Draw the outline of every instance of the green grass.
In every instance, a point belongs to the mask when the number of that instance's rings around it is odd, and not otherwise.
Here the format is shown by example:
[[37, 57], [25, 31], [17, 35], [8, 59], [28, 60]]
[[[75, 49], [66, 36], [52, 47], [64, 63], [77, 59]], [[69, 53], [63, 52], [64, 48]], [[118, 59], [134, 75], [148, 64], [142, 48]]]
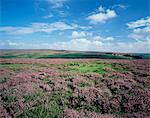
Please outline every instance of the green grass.
[[[34, 104], [34, 107], [27, 109], [21, 114], [20, 114], [19, 118], [31, 117], [32, 118], [59, 118], [61, 113], [63, 112], [64, 108], [66, 108], [69, 104], [68, 98], [72, 96], [72, 92], [70, 89], [66, 91], [63, 90], [57, 91], [48, 96], [48, 101], [47, 103], [43, 103], [37, 102], [35, 106]], [[35, 100], [35, 96], [24, 96], [23, 98], [27, 101], [29, 101], [33, 99]], [[42, 95], [41, 92], [40, 95]]]
[[19, 72], [24, 70], [25, 69], [32, 68], [33, 66], [37, 66], [39, 65], [29, 64], [19, 64], [15, 63], [17, 64], [0, 64], [0, 68], [5, 68], [10, 69], [16, 72]]
[[20, 68], [25, 66], [29, 67], [27, 66], [34, 66], [31, 64], [0, 64], [0, 68], [6, 68], [4, 67], [9, 68]]
[[[0, 58], [40, 58], [44, 56], [47, 56], [39, 53], [25, 54], [17, 54], [16, 52], [16, 54], [2, 55], [0, 55]], [[47, 53], [47, 55], [48, 55], [48, 54]]]
[[66, 63], [66, 69], [65, 71], [75, 72], [86, 73], [92, 73], [105, 74], [109, 72], [110, 71], [106, 69], [109, 69], [113, 71], [122, 72], [126, 72], [129, 70], [125, 67], [123, 67], [127, 65], [121, 65], [121, 66], [116, 63], [115, 64], [105, 63], [96, 61], [94, 62], [87, 62], [89, 63], [85, 62], [72, 62]]
[[26, 117], [31, 118], [59, 118], [60, 115], [62, 111], [62, 108], [61, 110], [59, 106], [55, 101], [51, 101], [47, 106], [42, 104], [41, 106], [40, 104], [35, 107], [36, 108], [25, 110], [27, 111], [23, 113], [17, 118], [28, 118]]
[[62, 100], [64, 103], [65, 106], [68, 102], [68, 100], [67, 102], [68, 98], [72, 96], [72, 91], [70, 89], [66, 91], [62, 90], [54, 92], [53, 95], [50, 96], [50, 100], [55, 101], [59, 104]]
[[105, 54], [91, 53], [70, 53], [54, 54], [50, 54], [46, 53], [48, 54], [44, 53], [45, 54], [39, 53], [23, 54], [16, 54], [18, 53], [14, 54], [15, 53], [8, 55], [3, 54], [5, 55], [0, 55], [0, 58], [94, 58], [109, 59], [132, 59], [132, 57], [128, 57], [120, 55]]
[[32, 101], [36, 100], [38, 97], [42, 97], [44, 94], [45, 93], [41, 90], [39, 90], [36, 92], [31, 94], [25, 95], [24, 94], [23, 98], [25, 102]]
[[16, 71], [20, 71], [26, 69], [32, 68], [33, 67], [32, 71], [33, 70], [35, 70], [40, 68], [41, 67], [47, 67], [45, 64], [45, 66], [41, 64], [30, 64], [16, 63], [9, 63], [11, 64], [7, 63], [3, 63], [5, 64], [0, 64], [0, 68], [6, 68]]
[[102, 63], [98, 64], [94, 62], [92, 63], [93, 62], [89, 63], [79, 62], [81, 63], [76, 62], [72, 62], [67, 64], [68, 68], [69, 71], [73, 71], [83, 73], [92, 73], [92, 72], [101, 74], [105, 74], [107, 71], [106, 72], [105, 68], [110, 68], [113, 66], [110, 64], [106, 64]]
[[109, 59], [132, 59], [132, 57], [121, 56], [108, 54], [104, 54], [90, 53], [66, 53], [62, 54], [58, 54], [44, 55], [39, 58], [94, 58]]
[[120, 54], [106, 53], [89, 52], [78, 52], [76, 53], [72, 52], [56, 51], [60, 53], [56, 53], [55, 51], [48, 52], [50, 51], [36, 52], [34, 52], [34, 51], [29, 53], [21, 51], [21, 50], [16, 51], [10, 50], [11, 51], [4, 50], [6, 51], [1, 51], [0, 59], [1, 58], [92, 58], [109, 59], [150, 59], [150, 54], [143, 53], [129, 54]]

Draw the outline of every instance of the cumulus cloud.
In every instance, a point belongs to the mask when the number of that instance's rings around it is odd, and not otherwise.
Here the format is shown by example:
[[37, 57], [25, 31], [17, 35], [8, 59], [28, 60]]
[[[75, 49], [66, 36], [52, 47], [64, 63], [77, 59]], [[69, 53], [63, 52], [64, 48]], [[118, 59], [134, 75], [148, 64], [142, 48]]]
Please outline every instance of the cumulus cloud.
[[92, 36], [92, 33], [88, 32], [80, 31], [82, 32], [73, 31], [72, 34], [72, 38], [80, 38], [90, 36]]
[[150, 17], [145, 17], [147, 18], [143, 18], [139, 20], [127, 23], [128, 28], [133, 29], [140, 27], [144, 27], [142, 26], [146, 27], [144, 26], [150, 26]]
[[146, 17], [148, 18], [143, 18], [139, 20], [128, 23], [127, 24], [128, 28], [132, 30], [132, 33], [129, 34], [129, 37], [134, 39], [138, 41], [149, 40], [150, 40], [150, 17]]
[[69, 1], [70, 0], [48, 0], [48, 1], [52, 6], [54, 8], [59, 8], [63, 7], [65, 2]]
[[136, 42], [129, 42], [131, 43], [123, 42], [103, 42], [99, 40], [92, 40], [84, 38], [79, 38], [77, 39], [73, 39], [69, 41], [63, 42], [58, 42], [51, 44], [47, 44], [47, 48], [48, 47], [51, 49], [57, 49], [70, 50], [87, 51], [93, 51], [110, 52], [122, 52], [131, 53], [129, 52], [138, 53], [136, 52], [141, 53], [150, 53], [150, 48], [149, 50], [150, 45], [150, 41]]
[[5, 32], [11, 34], [29, 34], [37, 32], [42, 32], [51, 33], [52, 31], [61, 30], [73, 29], [73, 27], [63, 22], [55, 22], [50, 24], [48, 23], [33, 23], [29, 26], [23, 27], [10, 27], [12, 26], [6, 27], [0, 27], [0, 32]]
[[94, 36], [93, 38], [94, 40], [105, 41], [114, 41], [114, 38], [112, 37], [106, 37], [98, 36]]
[[80, 31], [73, 31], [72, 34], [72, 38], [74, 39], [85, 38], [95, 41], [99, 41], [103, 42], [110, 41], [114, 41], [114, 37], [110, 36], [106, 37], [98, 35], [94, 35], [92, 32]]
[[13, 42], [9, 40], [6, 41], [9, 43], [6, 43], [10, 46], [19, 46], [24, 45], [24, 43], [18, 42]]
[[44, 43], [39, 46], [42, 47], [40, 46], [45, 47], [49, 47], [47, 48], [52, 49], [63, 50], [61, 49], [66, 50], [75, 50], [82, 51], [95, 50], [99, 49], [99, 48], [102, 44], [102, 42], [98, 41], [91, 40], [84, 38], [79, 38], [75, 39], [72, 39], [68, 41], [60, 42], [50, 43], [52, 44], [48, 43]]
[[76, 24], [72, 23], [71, 25], [73, 25], [71, 26], [75, 28], [73, 29], [77, 29], [88, 30], [92, 28], [92, 26], [83, 26]]
[[[22, 49], [24, 45], [25, 47], [26, 44], [22, 42], [16, 42], [9, 40], [3, 40], [5, 41], [0, 41], [0, 49]], [[2, 39], [1, 38], [1, 40], [2, 40]]]
[[101, 5], [98, 9], [98, 11], [103, 12], [105, 11], [103, 7]]
[[105, 23], [107, 20], [117, 17], [117, 15], [115, 11], [113, 10], [108, 9], [106, 10], [102, 7], [101, 6], [98, 8], [98, 12], [96, 13], [94, 13], [86, 18], [91, 21], [89, 22], [93, 24], [101, 23]]
[[29, 34], [33, 33], [40, 32], [50, 33], [54, 31], [61, 31], [65, 30], [78, 29], [86, 29], [87, 27], [82, 26], [75, 24], [69, 24], [62, 22], [56, 22], [52, 23], [32, 23], [31, 25], [24, 27], [26, 26], [22, 27], [11, 27], [13, 26], [0, 27], [0, 32], [4, 32], [10, 34], [18, 35], [19, 34]]
[[67, 41], [62, 42], [48, 43], [43, 43], [37, 44], [39, 43], [29, 44], [17, 42], [12, 42], [8, 41], [2, 44], [3, 43], [0, 43], [0, 47], [8, 48], [13, 49], [11, 48], [24, 49], [30, 49], [28, 48], [37, 49], [49, 49], [66, 50], [70, 50], [87, 51], [92, 51], [109, 52], [116, 52], [137, 53], [150, 53], [150, 48], [149, 50], [150, 45], [150, 41], [149, 40], [141, 42], [107, 42], [103, 42], [99, 40], [92, 40], [85, 38], [76, 38], [78, 39], [74, 39]]

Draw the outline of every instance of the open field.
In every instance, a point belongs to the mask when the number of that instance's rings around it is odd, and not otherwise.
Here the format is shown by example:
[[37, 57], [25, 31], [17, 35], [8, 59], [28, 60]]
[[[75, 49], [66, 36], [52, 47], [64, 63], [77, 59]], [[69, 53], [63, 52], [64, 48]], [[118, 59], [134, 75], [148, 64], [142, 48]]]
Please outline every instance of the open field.
[[[146, 118], [150, 117], [150, 60], [142, 59], [137, 60], [131, 59], [73, 59], [50, 59], [32, 58], [33, 56], [33, 52], [15, 52], [13, 53], [10, 51], [1, 53], [1, 56], [15, 56], [12, 58], [1, 58], [0, 61], [0, 117], [4, 117], [9, 118], [13, 117], [22, 118], [90, 118], [121, 118], [119, 117], [128, 118]], [[54, 51], [45, 53], [37, 51], [34, 54], [39, 57], [44, 54], [44, 55], [55, 54], [64, 54], [64, 52]], [[30, 58], [26, 56], [16, 58], [15, 55], [28, 55], [32, 55]], [[38, 54], [42, 54], [39, 56]]]
[[57, 50], [20, 50], [22, 51], [18, 50], [0, 50], [0, 58], [37, 58], [35, 59], [44, 58], [70, 58], [74, 59], [83, 58], [91, 58], [108, 59], [150, 59], [150, 54], [148, 53], [117, 53], [113, 52], [115, 53], [107, 52], [98, 52], [86, 51], [88, 52], [82, 51], [73, 51]]

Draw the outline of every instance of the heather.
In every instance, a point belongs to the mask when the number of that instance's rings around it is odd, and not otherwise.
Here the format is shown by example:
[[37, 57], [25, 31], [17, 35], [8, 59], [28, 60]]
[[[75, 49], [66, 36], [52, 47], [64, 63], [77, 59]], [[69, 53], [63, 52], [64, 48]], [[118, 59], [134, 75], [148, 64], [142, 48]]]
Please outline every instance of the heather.
[[22, 118], [26, 117], [51, 118], [121, 118], [148, 118], [150, 115], [150, 87], [149, 60], [113, 60], [91, 59], [1, 59], [0, 64], [0, 117], [12, 118], [13, 117]]

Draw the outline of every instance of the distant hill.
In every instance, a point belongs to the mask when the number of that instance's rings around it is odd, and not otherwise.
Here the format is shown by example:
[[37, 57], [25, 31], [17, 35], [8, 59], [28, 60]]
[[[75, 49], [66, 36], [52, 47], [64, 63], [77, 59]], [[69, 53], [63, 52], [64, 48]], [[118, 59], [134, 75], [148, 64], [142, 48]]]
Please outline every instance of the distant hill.
[[91, 58], [108, 59], [150, 59], [150, 54], [140, 53], [123, 53], [107, 52], [102, 52], [86, 51], [75, 51], [59, 50], [0, 50], [0, 58], [70, 58], [74, 59], [79, 58]]

